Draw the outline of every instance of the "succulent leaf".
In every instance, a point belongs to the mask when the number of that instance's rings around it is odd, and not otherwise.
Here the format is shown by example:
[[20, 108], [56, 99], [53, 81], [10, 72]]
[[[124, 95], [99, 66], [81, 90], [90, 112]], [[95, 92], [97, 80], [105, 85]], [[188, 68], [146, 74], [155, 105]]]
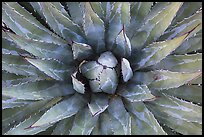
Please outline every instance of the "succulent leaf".
[[173, 27], [165, 32], [163, 36], [162, 35], [160, 39], [166, 39], [168, 40], [180, 35], [184, 34], [190, 31], [194, 31], [187, 37], [191, 37], [194, 34], [202, 29], [202, 19], [201, 21], [202, 15], [202, 11], [197, 11], [196, 13], [191, 16], [187, 18], [186, 18], [180, 22], [179, 22]]
[[71, 16], [70, 19], [72, 19], [73, 22], [81, 26], [82, 26], [83, 22], [83, 14], [81, 8], [81, 6], [79, 2], [66, 2], [66, 4], [68, 8], [70, 16]]
[[31, 115], [28, 119], [26, 119], [15, 127], [8, 131], [5, 135], [31, 135], [36, 134], [40, 132], [44, 131], [49, 127], [53, 125], [48, 125], [40, 127], [32, 128], [27, 128], [42, 116], [41, 115], [44, 113], [42, 112], [40, 113], [35, 114]]
[[173, 72], [165, 70], [155, 70], [157, 71], [142, 72], [138, 72], [137, 75], [134, 75], [131, 81], [138, 84], [147, 84], [151, 91], [152, 90], [158, 90], [174, 88], [178, 88], [178, 87], [188, 83], [194, 79], [198, 78], [202, 73], [203, 72], [199, 72], [201, 71], [191, 73], [185, 72]]
[[65, 63], [70, 63], [72, 61], [71, 59], [67, 60], [67, 58], [72, 58], [72, 56], [71, 49], [67, 46], [63, 46], [52, 43], [52, 44], [50, 43], [38, 41], [34, 41], [34, 40], [22, 37], [19, 36], [11, 33], [7, 33], [18, 46], [22, 49], [27, 51], [27, 52], [31, 53], [36, 56], [42, 58], [52, 58], [57, 59]]
[[163, 69], [172, 71], [177, 72], [195, 72], [201, 70], [202, 70], [202, 53], [197, 53], [199, 54], [180, 55], [170, 55], [168, 56], [160, 62], [152, 67], [153, 68], [159, 70]]
[[126, 82], [130, 79], [132, 78], [133, 74], [133, 72], [131, 68], [130, 64], [128, 60], [124, 58], [122, 58], [121, 61], [121, 67], [122, 73], [123, 81]]
[[[64, 100], [51, 108], [46, 112], [44, 113], [40, 119], [31, 125], [30, 126], [34, 128], [35, 127], [43, 126], [47, 124], [52, 124], [60, 120], [70, 117], [74, 115], [85, 105], [86, 101], [85, 97], [82, 96], [77, 93], [76, 93], [71, 97], [69, 98]], [[67, 105], [68, 104], [70, 105]]]
[[20, 56], [14, 55], [10, 55], [2, 54], [2, 70], [4, 70], [10, 73], [13, 73], [18, 75], [31, 76], [38, 76], [44, 78], [45, 78], [45, 75], [30, 64], [26, 61]]
[[142, 26], [138, 29], [131, 39], [132, 48], [133, 50], [138, 49], [140, 49], [146, 45], [151, 43], [162, 35], [169, 25], [173, 19], [176, 14], [178, 10], [182, 4], [181, 2], [173, 2], [169, 3], [159, 2], [161, 3], [157, 3], [150, 12], [145, 18], [143, 22], [144, 22]]
[[159, 135], [163, 135], [167, 134], [165, 132], [159, 124], [152, 113], [147, 109], [143, 102], [134, 102], [134, 103], [127, 101], [125, 101], [125, 104], [128, 111], [131, 112], [132, 116], [131, 127], [131, 131], [132, 135], [152, 135], [150, 134]]
[[70, 78], [68, 76], [72, 75], [71, 74], [71, 70], [72, 72], [73, 67], [69, 68], [63, 63], [53, 59], [37, 59], [29, 58], [25, 58], [26, 60], [36, 67], [41, 71], [45, 73], [47, 75], [53, 78], [54, 79], [61, 81], [68, 79]]
[[60, 44], [65, 45], [66, 44], [64, 40], [60, 38], [56, 35], [43, 26], [40, 22], [36, 19], [27, 11], [21, 7], [18, 3], [14, 2], [11, 2], [7, 3], [2, 3], [2, 21], [6, 23], [16, 34], [29, 38], [46, 41], [46, 42], [51, 43]]
[[202, 104], [202, 86], [194, 85], [184, 85], [182, 86], [177, 88], [166, 90], [164, 90], [160, 91], [160, 92], [176, 97], [186, 100], [196, 103]]
[[136, 85], [132, 83], [128, 83], [127, 85], [119, 89], [119, 90], [118, 94], [125, 98], [126, 99], [131, 102], [138, 102], [147, 100], [151, 100], [155, 98], [156, 97], [152, 95], [151, 92], [146, 85]]
[[127, 57], [131, 56], [131, 46], [129, 38], [127, 37], [123, 29], [122, 30], [118, 35], [116, 38], [115, 46], [113, 50], [114, 53], [119, 56], [123, 57]]
[[146, 16], [150, 11], [151, 7], [153, 3], [154, 2], [136, 2], [132, 4], [131, 5], [130, 9], [131, 21], [130, 19], [130, 24], [127, 29], [128, 34], [127, 32], [127, 34], [129, 38], [133, 38], [132, 37], [137, 29], [138, 29]]
[[158, 42], [152, 44], [146, 47], [141, 50], [142, 54], [140, 57], [141, 58], [138, 62], [136, 66], [136, 69], [140, 69], [146, 67], [156, 64], [166, 57], [168, 55], [178, 47], [186, 38], [189, 34], [189, 33], [186, 34], [179, 37], [177, 37], [171, 40]]
[[84, 84], [76, 78], [77, 72], [76, 72], [71, 75], [72, 79], [73, 89], [80, 93], [84, 94], [85, 92], [85, 84]]
[[92, 54], [93, 56], [93, 52], [91, 46], [87, 44], [81, 43], [73, 42], [72, 46], [73, 58], [81, 61], [82, 60], [87, 58], [91, 56]]
[[70, 116], [72, 117], [69, 117], [60, 121], [57, 123], [55, 128], [52, 133], [52, 135], [69, 135], [70, 131], [71, 130], [74, 119], [74, 116]]
[[113, 3], [113, 6], [111, 12], [109, 23], [109, 28], [107, 34], [107, 45], [108, 43], [107, 49], [112, 50], [114, 46], [115, 40], [120, 32], [124, 27], [124, 26], [129, 25], [130, 19], [130, 4], [127, 2], [119, 3], [121, 2], [117, 2]]
[[[104, 124], [106, 123], [106, 125], [102, 125], [101, 124], [102, 132], [103, 134], [107, 134], [107, 133], [103, 133], [103, 130], [107, 130], [108, 132], [113, 132], [113, 134], [127, 135], [131, 134], [131, 127], [130, 129], [131, 124], [131, 120], [130, 116], [126, 110], [123, 103], [121, 99], [117, 97], [116, 97], [111, 100], [108, 109], [108, 113], [109, 111], [110, 117], [107, 119], [111, 119], [111, 125], [109, 125], [105, 118]], [[103, 121], [102, 122], [103, 124]], [[104, 127], [105, 126], [107, 127]]]
[[162, 123], [169, 126], [171, 128], [180, 133], [185, 134], [200, 134], [202, 131], [201, 127], [199, 125], [201, 121], [202, 123], [202, 117], [199, 115], [202, 115], [202, 111], [200, 106], [195, 105], [185, 101], [182, 101], [176, 98], [166, 95], [163, 94], [159, 99], [152, 102], [145, 103], [148, 109], [150, 109], [158, 120]]
[[90, 3], [88, 2], [86, 2], [81, 4], [82, 8], [83, 18], [83, 26], [86, 36], [88, 40], [88, 44], [92, 45], [93, 49], [97, 52], [95, 53], [100, 53], [105, 50], [104, 36], [105, 32], [104, 22], [100, 18], [93, 10]]
[[109, 105], [108, 104], [109, 100], [108, 102], [108, 98], [107, 95], [103, 94], [98, 94], [100, 95], [93, 94], [91, 97], [91, 101], [88, 105], [90, 111], [93, 117], [94, 116], [98, 115], [103, 112], [104, 112]]
[[38, 100], [55, 98], [55, 97], [68, 95], [74, 93], [74, 91], [71, 84], [59, 83], [61, 82], [56, 83], [56, 81], [41, 80], [41, 81], [32, 82], [26, 83], [21, 83], [18, 85], [13, 86], [9, 87], [2, 88], [2, 94], [6, 96], [18, 99], [27, 100]]
[[86, 108], [79, 110], [81, 111], [77, 113], [74, 119], [73, 125], [71, 130], [70, 131], [70, 135], [90, 135], [98, 119], [98, 116], [92, 116], [92, 115], [87, 107], [84, 107]]

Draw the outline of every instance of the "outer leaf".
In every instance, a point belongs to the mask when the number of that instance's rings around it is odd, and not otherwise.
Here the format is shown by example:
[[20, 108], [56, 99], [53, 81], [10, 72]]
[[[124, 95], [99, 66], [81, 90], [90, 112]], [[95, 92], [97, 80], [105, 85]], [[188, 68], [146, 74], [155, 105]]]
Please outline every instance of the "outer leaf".
[[189, 53], [195, 51], [202, 50], [202, 31], [200, 31], [198, 32], [181, 44], [173, 53], [176, 54], [182, 54]]
[[79, 80], [78, 80], [76, 76], [77, 74], [77, 72], [75, 72], [75, 73], [71, 75], [72, 78], [72, 82], [74, 90], [75, 90], [80, 93], [84, 94], [85, 92], [85, 84], [84, 84]]
[[27, 128], [42, 116], [41, 115], [44, 113], [42, 112], [40, 113], [39, 113], [32, 115], [27, 119], [26, 119], [15, 127], [10, 130], [5, 134], [8, 135], [33, 135], [46, 130], [49, 127], [53, 125], [49, 125], [49, 124], [45, 126], [41, 127], [31, 128]]
[[[29, 52], [38, 57], [43, 58], [52, 58], [57, 59], [61, 61], [66, 63], [70, 63], [72, 60], [71, 61], [72, 55], [71, 50], [67, 45], [66, 47], [59, 45], [38, 41], [22, 37], [19, 36], [11, 33], [7, 33], [20, 48]], [[69, 59], [69, 60], [67, 59], [68, 57]]]
[[52, 3], [45, 2], [43, 3], [43, 2], [38, 4], [42, 7], [40, 12], [42, 12], [44, 16], [45, 17], [47, 22], [52, 29], [59, 35], [63, 37], [64, 39], [69, 40], [73, 40], [79, 42], [84, 42], [83, 34], [82, 34], [80, 29], [78, 25], [74, 23], [67, 17], [62, 14], [62, 12], [57, 9]]
[[150, 45], [144, 48], [141, 52], [142, 52], [139, 60], [137, 64], [135, 69], [138, 69], [153, 65], [157, 64], [159, 62], [163, 59], [178, 47], [186, 38], [189, 34], [189, 33], [186, 34], [168, 41], [157, 42]]
[[132, 83], [128, 83], [128, 84], [120, 89], [119, 90], [118, 94], [127, 99], [128, 101], [133, 102], [138, 102], [147, 100], [151, 100], [151, 99], [155, 98], [151, 93], [151, 92], [146, 85], [136, 85]]
[[135, 74], [132, 79], [132, 82], [139, 84], [147, 84], [151, 91], [152, 90], [160, 90], [165, 89], [176, 88], [185, 84], [186, 84], [194, 79], [195, 79], [201, 75], [203, 73], [201, 72], [188, 73], [178, 72], [173, 72], [165, 70], [155, 70], [157, 71], [143, 72], [139, 72], [135, 73]]
[[177, 72], [195, 72], [201, 70], [202, 70], [202, 53], [197, 53], [199, 54], [180, 55], [172, 55], [168, 56], [159, 63], [152, 67], [155, 69], [163, 69], [172, 71]]
[[137, 31], [130, 41], [133, 46], [133, 50], [137, 49], [141, 49], [145, 45], [147, 45], [151, 43], [161, 36], [163, 33], [167, 28], [173, 19], [181, 5], [182, 5], [182, 3], [176, 2], [169, 3], [165, 2], [160, 2], [162, 3], [157, 3], [153, 8], [150, 13], [146, 16], [143, 24]]
[[36, 112], [40, 110], [41, 109], [43, 109], [44, 105], [47, 105], [45, 104], [49, 102], [46, 100], [42, 100], [44, 101], [37, 101], [29, 104], [25, 106], [13, 108], [12, 109], [10, 108], [2, 110], [2, 130], [3, 134], [9, 130], [9, 129], [18, 124], [22, 121], [26, 119], [25, 118], [29, 117], [31, 114]]
[[144, 102], [139, 102], [131, 103], [127, 101], [126, 100], [125, 105], [128, 110], [128, 111], [132, 113], [131, 118], [132, 118], [131, 127], [131, 134], [134, 135], [163, 135], [167, 134], [165, 132], [159, 124], [152, 113], [147, 109], [143, 103]]
[[35, 100], [48, 99], [53, 98], [59, 96], [63, 96], [71, 94], [75, 93], [74, 92], [72, 85], [63, 83], [60, 83], [55, 81], [51, 81], [43, 80], [44, 81], [39, 81], [27, 83], [27, 82], [25, 83], [9, 87], [6, 87], [2, 89], [2, 93], [3, 95], [19, 99], [28, 100]]
[[82, 60], [86, 59], [92, 55], [93, 55], [93, 51], [90, 45], [89, 45], [82, 43], [73, 42], [72, 46], [73, 58], [81, 61]]
[[70, 131], [71, 130], [74, 119], [74, 116], [70, 117], [67, 118], [62, 120], [58, 123], [57, 124], [55, 128], [52, 133], [52, 135], [69, 135]]
[[110, 102], [110, 106], [108, 107], [108, 111], [109, 112], [105, 111], [100, 115], [100, 126], [101, 134], [106, 135], [126, 135], [131, 133], [131, 118], [128, 113], [127, 113], [121, 100], [117, 96], [117, 100], [116, 98], [114, 99]]
[[20, 56], [12, 55], [8, 55], [2, 54], [2, 70], [6, 70], [7, 72], [16, 74], [16, 75], [33, 76], [38, 76], [42, 78], [43, 78], [47, 77], [41, 72], [27, 62], [21, 57]]
[[163, 36], [162, 35], [160, 39], [166, 39], [168, 40], [180, 35], [184, 34], [192, 30], [193, 31], [191, 35], [187, 36], [190, 37], [191, 37], [193, 33], [194, 34], [202, 29], [202, 10], [201, 10], [197, 12], [191, 16], [185, 19], [178, 23], [173, 27], [165, 32]]
[[102, 19], [104, 19], [104, 13], [103, 9], [101, 5], [101, 2], [90, 2], [91, 7], [92, 7], [94, 12]]
[[85, 107], [85, 108], [79, 111], [80, 112], [76, 114], [73, 124], [72, 129], [70, 131], [70, 135], [90, 135], [92, 131], [95, 126], [98, 119], [98, 116], [94, 116], [94, 118], [87, 107]]
[[110, 51], [111, 50], [113, 49], [113, 45], [115, 42], [115, 40], [120, 32], [123, 28], [123, 24], [124, 26], [129, 25], [130, 21], [130, 6], [129, 2], [122, 2], [124, 3], [119, 2], [115, 2], [113, 5], [111, 12], [109, 23], [109, 28], [107, 32], [107, 45], [108, 43], [107, 47]]
[[66, 44], [66, 42], [50, 31], [46, 28], [38, 21], [27, 11], [17, 3], [15, 2], [9, 2], [7, 3], [3, 3], [2, 8], [2, 21], [17, 34], [21, 36], [24, 36], [28, 38], [46, 41], [46, 42], [51, 43], [59, 44], [64, 45]]
[[160, 91], [160, 92], [173, 96], [187, 100], [193, 102], [202, 104], [202, 86], [194, 85], [185, 85], [181, 86], [182, 87], [166, 90], [164, 90]]
[[83, 17], [83, 26], [86, 36], [88, 40], [88, 44], [90, 44], [97, 53], [100, 53], [105, 50], [105, 46], [104, 39], [105, 30], [104, 23], [100, 18], [93, 10], [89, 2], [84, 2], [86, 3], [81, 3], [82, 7]]
[[65, 7], [59, 2], [51, 2], [53, 6], [54, 5], [57, 9], [57, 10], [61, 12], [62, 14], [68, 18], [70, 17], [66, 10], [65, 11]]
[[68, 6], [69, 13], [71, 17], [69, 17], [73, 20], [72, 21], [81, 26], [82, 26], [83, 22], [83, 16], [80, 3], [78, 2], [66, 2], [67, 8]]
[[150, 11], [151, 7], [153, 3], [154, 2], [135, 2], [131, 4], [130, 11], [131, 17], [130, 24], [127, 29], [127, 33], [128, 37], [132, 38], [132, 37], [137, 29], [141, 24], [146, 16]]
[[[10, 99], [2, 100], [2, 109], [5, 109], [19, 107], [24, 106], [29, 104], [32, 102], [26, 101], [18, 100], [15, 98], [8, 98]], [[4, 96], [3, 94], [2, 96]]]
[[25, 58], [25, 59], [36, 67], [43, 72], [49, 76], [57, 80], [64, 81], [62, 80], [69, 79], [69, 77], [73, 68], [71, 68], [67, 66], [63, 63], [56, 60], [50, 59], [39, 59]]
[[104, 94], [100, 94], [98, 93], [96, 94], [92, 94], [91, 99], [91, 101], [88, 105], [90, 111], [93, 117], [94, 116], [98, 115], [103, 112], [104, 112], [109, 105], [108, 104], [108, 96]]
[[115, 46], [113, 50], [113, 52], [117, 55], [121, 57], [127, 57], [131, 56], [131, 46], [129, 38], [127, 37], [123, 29], [122, 30], [118, 35], [115, 40]]
[[74, 115], [82, 108], [83, 108], [86, 103], [86, 101], [85, 97], [82, 96], [77, 93], [76, 92], [73, 96], [68, 99], [66, 99], [49, 109], [38, 121], [31, 125], [31, 127], [36, 127], [45, 125], [49, 123], [50, 124], [54, 123], [63, 119], [70, 117]]
[[198, 124], [201, 123], [202, 125], [202, 109], [201, 107], [190, 103], [185, 101], [182, 101], [176, 98], [166, 95], [163, 94], [160, 98], [152, 102], [147, 102], [146, 105], [153, 113], [158, 120], [162, 123], [169, 126], [169, 127], [178, 132], [184, 134], [201, 134], [202, 130], [200, 125]]
[[172, 22], [172, 23], [171, 27], [172, 26], [179, 22], [195, 13], [198, 9], [202, 7], [202, 3], [200, 2], [184, 2], [180, 9], [179, 10], [176, 16]]
[[130, 64], [128, 60], [124, 58], [122, 58], [121, 61], [121, 67], [122, 73], [123, 81], [126, 82], [130, 79], [132, 78], [133, 74], [133, 72], [131, 68]]

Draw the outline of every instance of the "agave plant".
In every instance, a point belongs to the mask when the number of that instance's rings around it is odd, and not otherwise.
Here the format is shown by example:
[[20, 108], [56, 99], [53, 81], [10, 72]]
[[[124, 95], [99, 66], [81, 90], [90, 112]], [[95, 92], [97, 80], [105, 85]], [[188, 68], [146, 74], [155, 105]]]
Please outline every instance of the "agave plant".
[[151, 134], [155, 135], [162, 134], [202, 134], [202, 41], [202, 3], [197, 2], [108, 2], [14, 2], [2, 2], [2, 9], [2, 123], [2, 134], [39, 134], [102, 135], [131, 135]]

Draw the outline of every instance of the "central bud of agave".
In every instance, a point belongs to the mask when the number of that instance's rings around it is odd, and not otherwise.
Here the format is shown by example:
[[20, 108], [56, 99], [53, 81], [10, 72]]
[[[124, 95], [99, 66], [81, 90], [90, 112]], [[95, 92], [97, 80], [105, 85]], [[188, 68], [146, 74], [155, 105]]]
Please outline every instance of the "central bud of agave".
[[81, 65], [80, 70], [81, 74], [88, 79], [90, 88], [92, 91], [93, 92], [105, 92], [110, 94], [114, 94], [116, 90], [118, 83], [118, 77], [119, 77], [116, 72], [116, 66], [118, 63], [117, 59], [114, 56], [111, 52], [104, 52], [106, 53], [102, 53], [98, 59], [94, 61], [92, 61], [86, 62]]

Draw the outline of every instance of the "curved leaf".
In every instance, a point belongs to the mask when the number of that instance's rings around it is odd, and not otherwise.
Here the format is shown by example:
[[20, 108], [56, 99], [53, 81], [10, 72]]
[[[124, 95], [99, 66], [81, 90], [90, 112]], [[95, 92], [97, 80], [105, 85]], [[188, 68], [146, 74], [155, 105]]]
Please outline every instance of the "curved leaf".
[[176, 131], [183, 134], [202, 134], [202, 130], [200, 125], [199, 127], [199, 124], [202, 124], [202, 109], [201, 107], [190, 103], [185, 101], [180, 100], [176, 98], [166, 95], [162, 94], [164, 95], [160, 95], [160, 98], [154, 101], [145, 103], [148, 108], [149, 109], [150, 109], [158, 120], [162, 123], [166, 125]]
[[167, 28], [173, 19], [176, 14], [178, 10], [182, 4], [181, 2], [173, 2], [169, 3], [165, 2], [159, 2], [161, 3], [157, 3], [150, 12], [145, 18], [143, 22], [144, 22], [142, 26], [135, 32], [135, 35], [133, 35], [132, 39], [130, 39], [133, 50], [138, 49], [140, 49], [146, 45], [150, 44], [151, 43], [161, 36], [163, 33]]
[[127, 85], [119, 89], [118, 90], [118, 94], [127, 99], [128, 101], [133, 102], [138, 102], [148, 100], [154, 99], [156, 97], [152, 95], [151, 92], [146, 85], [136, 85], [132, 83], [128, 83]]
[[133, 72], [131, 68], [130, 64], [128, 60], [124, 58], [122, 58], [121, 61], [121, 67], [122, 73], [123, 81], [126, 82], [130, 79], [132, 78], [133, 74]]
[[135, 69], [139, 69], [144, 68], [149, 66], [154, 65], [158, 63], [173, 51], [184, 41], [189, 34], [189, 33], [186, 34], [179, 37], [177, 37], [171, 40], [159, 42], [154, 43], [148, 46], [141, 50], [142, 53], [141, 54], [135, 66], [136, 66]]
[[100, 53], [105, 50], [104, 36], [105, 32], [104, 22], [102, 20], [93, 10], [90, 3], [88, 2], [83, 2], [85, 3], [81, 3], [82, 10], [83, 16], [83, 26], [86, 36], [88, 40], [88, 44], [92, 46], [94, 50], [98, 53]]
[[46, 112], [43, 115], [40, 119], [30, 126], [31, 127], [33, 128], [41, 126], [48, 124], [52, 124], [63, 119], [70, 117], [74, 115], [81, 109], [86, 105], [86, 101], [85, 97], [82, 96], [77, 93], [76, 93], [71, 97], [69, 98], [64, 100], [51, 108]]
[[2, 21], [17, 34], [21, 36], [22, 36], [33, 39], [41, 40], [45, 41], [49, 43], [53, 43], [63, 45], [67, 44], [66, 43], [63, 39], [60, 38], [56, 35], [43, 26], [40, 22], [27, 11], [16, 2], [9, 2], [7, 3], [2, 3]]
[[91, 99], [91, 101], [88, 105], [90, 111], [93, 117], [94, 116], [98, 115], [103, 112], [104, 112], [109, 105], [108, 104], [109, 100], [108, 96], [104, 94], [99, 94], [99, 93], [97, 94], [92, 94]]
[[194, 85], [184, 85], [182, 86], [177, 88], [166, 90], [164, 90], [160, 91], [160, 92], [173, 96], [186, 100], [197, 103], [202, 104], [202, 86]]
[[38, 4], [41, 8], [39, 12], [42, 12], [46, 20], [49, 25], [57, 34], [61, 36], [65, 39], [69, 41], [73, 40], [79, 42], [84, 42], [83, 34], [82, 34], [79, 26], [71, 21], [68, 17], [63, 15], [61, 11], [60, 11], [51, 3], [46, 2], [42, 2]]
[[134, 135], [163, 135], [167, 134], [165, 132], [159, 124], [152, 113], [147, 109], [143, 102], [137, 102], [133, 103], [131, 102], [125, 101], [125, 105], [128, 111], [132, 113], [131, 118], [132, 119], [131, 124], [131, 134]]
[[49, 124], [45, 126], [41, 127], [31, 128], [27, 128], [42, 116], [43, 112], [35, 114], [34, 114], [29, 117], [29, 118], [24, 120], [24, 121], [20, 123], [16, 126], [8, 131], [6, 134], [7, 135], [33, 135], [46, 130], [49, 127], [53, 125], [50, 124], [49, 126]]
[[61, 83], [54, 81], [43, 80], [39, 81], [22, 83], [19, 84], [14, 86], [2, 88], [2, 94], [6, 96], [12, 97], [17, 99], [30, 100], [38, 100], [54, 98], [59, 96], [63, 96], [71, 94], [75, 93], [74, 92], [72, 85], [63, 83]]
[[195, 35], [191, 37], [185, 41], [174, 51], [173, 50], [173, 54], [184, 54], [189, 53], [195, 51], [202, 50], [202, 30], [201, 30], [195, 34], [193, 34]]
[[180, 9], [179, 10], [176, 16], [172, 22], [171, 26], [173, 26], [177, 23], [182, 21], [183, 19], [187, 18], [193, 14], [202, 7], [202, 3], [200, 2], [184, 2]]
[[131, 18], [130, 20], [130, 24], [127, 29], [127, 34], [129, 38], [133, 38], [132, 37], [137, 29], [138, 29], [148, 13], [150, 12], [152, 4], [154, 3], [152, 2], [135, 2], [131, 4], [130, 11]]
[[100, 116], [100, 122], [101, 120], [100, 126], [101, 134], [106, 135], [127, 135], [131, 134], [131, 118], [128, 113], [125, 109], [122, 100], [118, 97], [111, 99], [108, 109], [108, 111], [104, 111]]
[[69, 13], [71, 17], [70, 17], [74, 23], [78, 24], [78, 25], [82, 26], [83, 22], [83, 16], [80, 3], [78, 2], [66, 2], [66, 4], [68, 8]]
[[159, 69], [163, 69], [172, 71], [177, 72], [195, 72], [201, 70], [202, 70], [202, 53], [197, 53], [199, 54], [180, 55], [170, 55], [168, 56], [160, 62], [154, 66], [150, 68]]
[[165, 89], [176, 88], [183, 85], [188, 83], [194, 79], [195, 79], [201, 75], [203, 73], [199, 71], [197, 72], [190, 73], [184, 72], [173, 72], [165, 70], [155, 70], [157, 71], [143, 72], [139, 72], [135, 73], [132, 79], [130, 80], [136, 84], [147, 84], [151, 91], [152, 90], [161, 90]]
[[122, 29], [120, 33], [118, 35], [115, 40], [115, 45], [113, 49], [113, 52], [117, 55], [121, 57], [127, 57], [131, 56], [131, 46], [129, 38], [127, 37], [124, 31], [124, 29]]
[[47, 75], [53, 78], [54, 79], [62, 81], [68, 79], [70, 79], [70, 77], [69, 77], [71, 74], [73, 68], [71, 68], [67, 66], [63, 63], [53, 59], [39, 59], [25, 58], [26, 60], [36, 67]]
[[202, 29], [202, 10], [201, 10], [199, 11], [198, 11], [194, 14], [191, 16], [187, 18], [186, 18], [180, 22], [179, 22], [174, 26], [166, 31], [164, 34], [165, 35], [162, 35], [160, 39], [165, 39], [169, 40], [173, 38], [186, 33], [190, 31], [194, 31], [187, 37], [191, 37], [194, 34]]
[[124, 3], [119, 2], [115, 2], [114, 4], [113, 2], [113, 6], [112, 8], [110, 17], [109, 21], [109, 25], [107, 33], [107, 38], [106, 36], [107, 40], [106, 38], [107, 43], [106, 47], [110, 50], [112, 50], [115, 42], [115, 40], [120, 32], [121, 32], [122, 29], [128, 25], [129, 25], [130, 21], [130, 6], [129, 2], [122, 2]]
[[92, 55], [93, 55], [93, 51], [90, 45], [82, 43], [73, 42], [72, 46], [73, 58], [81, 61], [82, 60], [86, 59]]
[[55, 128], [52, 133], [52, 135], [69, 135], [70, 131], [71, 130], [74, 119], [74, 116], [70, 117], [69, 117], [60, 121], [58, 122], [60, 123], [57, 123]]
[[70, 131], [70, 135], [90, 135], [92, 131], [95, 126], [98, 119], [98, 116], [92, 116], [92, 115], [87, 107], [85, 107], [85, 108], [79, 111], [76, 115], [74, 119], [73, 125], [71, 130]]
[[[71, 61], [72, 56], [71, 49], [67, 46], [63, 46], [52, 43], [43, 42], [30, 39], [19, 36], [11, 33], [7, 33], [20, 48], [27, 51], [27, 52], [31, 53], [36, 56], [42, 58], [52, 58], [57, 59], [61, 61], [66, 63], [70, 63], [72, 60]], [[67, 59], [68, 57], [69, 59], [69, 60]]]
[[72, 84], [74, 89], [75, 90], [80, 93], [84, 94], [85, 92], [85, 84], [84, 84], [79, 80], [78, 80], [76, 76], [77, 74], [77, 72], [73, 73], [71, 76], [72, 80]]
[[13, 55], [9, 55], [8, 53], [8, 55], [2, 54], [2, 70], [4, 70], [10, 73], [13, 73], [17, 75], [32, 76], [43, 78], [46, 78], [46, 76], [41, 72], [26, 61], [20, 56]]

